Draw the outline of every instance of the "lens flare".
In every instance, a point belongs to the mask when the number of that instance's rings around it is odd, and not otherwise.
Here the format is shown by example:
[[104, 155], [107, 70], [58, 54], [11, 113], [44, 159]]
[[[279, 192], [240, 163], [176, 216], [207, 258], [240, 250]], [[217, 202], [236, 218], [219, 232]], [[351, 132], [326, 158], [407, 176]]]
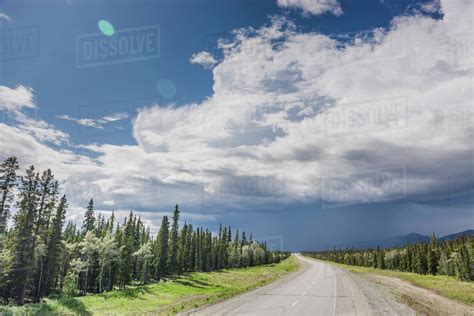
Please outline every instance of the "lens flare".
[[101, 32], [105, 35], [108, 36], [112, 36], [115, 32], [113, 25], [108, 21], [106, 20], [100, 20], [98, 23], [98, 27]]
[[176, 87], [172, 80], [165, 79], [159, 79], [156, 85], [156, 89], [161, 96], [167, 99], [171, 99], [175, 97], [176, 93]]

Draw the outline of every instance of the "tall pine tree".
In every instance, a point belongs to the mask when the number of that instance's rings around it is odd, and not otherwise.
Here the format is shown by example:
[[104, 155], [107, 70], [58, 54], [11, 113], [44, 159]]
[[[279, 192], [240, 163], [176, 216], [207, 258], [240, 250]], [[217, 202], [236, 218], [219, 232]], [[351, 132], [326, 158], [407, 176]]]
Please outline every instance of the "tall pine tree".
[[0, 166], [0, 188], [1, 192], [0, 203], [0, 239], [5, 232], [10, 212], [9, 210], [10, 204], [13, 200], [13, 193], [12, 189], [16, 184], [16, 172], [19, 168], [17, 158], [13, 156], [14, 157], [7, 158]]
[[35, 259], [34, 252], [34, 228], [38, 199], [38, 181], [33, 165], [26, 170], [26, 175], [22, 177], [19, 195], [18, 211], [15, 215], [14, 220], [14, 227], [12, 246], [12, 252], [13, 258], [9, 277], [12, 287], [12, 295], [16, 302], [21, 305], [25, 303], [25, 300], [32, 286], [32, 277]]
[[161, 226], [156, 240], [155, 251], [154, 255], [155, 279], [158, 280], [169, 274], [167, 269], [168, 261], [168, 254], [169, 250], [168, 248], [169, 228], [169, 224], [168, 217], [164, 216], [162, 220]]
[[171, 274], [176, 274], [181, 272], [181, 267], [180, 267], [177, 259], [178, 255], [179, 248], [178, 243], [179, 218], [179, 209], [177, 204], [173, 213], [173, 220], [171, 229], [170, 234], [170, 243], [169, 266], [169, 270]]
[[60, 255], [62, 248], [62, 229], [68, 204], [65, 194], [61, 198], [51, 222], [50, 228], [48, 232], [47, 255], [45, 264], [44, 279], [44, 284], [40, 282], [40, 286], [37, 290], [39, 299], [45, 295], [50, 294], [53, 290], [60, 272]]
[[83, 234], [84, 236], [88, 230], [89, 231], [93, 230], [95, 226], [95, 222], [94, 207], [93, 199], [91, 198], [85, 212], [84, 217], [82, 228]]

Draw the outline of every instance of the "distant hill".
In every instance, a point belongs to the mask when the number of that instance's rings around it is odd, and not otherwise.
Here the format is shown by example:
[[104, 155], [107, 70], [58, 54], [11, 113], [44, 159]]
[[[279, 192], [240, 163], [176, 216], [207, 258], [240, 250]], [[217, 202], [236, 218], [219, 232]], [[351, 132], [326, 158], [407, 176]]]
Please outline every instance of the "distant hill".
[[[388, 248], [401, 247], [405, 245], [406, 243], [411, 244], [417, 243], [419, 241], [423, 242], [430, 240], [430, 236], [423, 235], [415, 233], [409, 233], [411, 234], [396, 236], [381, 240], [375, 240], [355, 242], [336, 245], [336, 248], [350, 248], [359, 249], [376, 248], [378, 245], [382, 248]], [[466, 236], [474, 235], [474, 229], [468, 230], [444, 236], [439, 238], [439, 242], [440, 241], [452, 240], [463, 234]]]
[[462, 232], [457, 233], [444, 236], [438, 239], [441, 241], [451, 240], [456, 239], [459, 235], [464, 234], [465, 236], [469, 236], [474, 235], [474, 229], [470, 229]]

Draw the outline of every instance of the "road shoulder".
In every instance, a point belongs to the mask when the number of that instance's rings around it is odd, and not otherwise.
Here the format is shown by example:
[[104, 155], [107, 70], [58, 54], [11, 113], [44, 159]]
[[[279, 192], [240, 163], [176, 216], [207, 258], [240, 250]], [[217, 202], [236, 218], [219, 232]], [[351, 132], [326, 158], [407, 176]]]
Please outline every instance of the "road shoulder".
[[[355, 267], [323, 261], [324, 262], [330, 264], [339, 269], [351, 274], [356, 280], [358, 279], [391, 294], [399, 302], [409, 307], [418, 314], [437, 315], [474, 315], [474, 307], [445, 297], [432, 290], [421, 287], [408, 281], [395, 276], [382, 275], [388, 272], [385, 270], [379, 271], [365, 268]], [[377, 293], [368, 288], [364, 288], [364, 284], [359, 282], [361, 286], [361, 290], [365, 292], [366, 296], [373, 301]], [[372, 302], [373, 307], [379, 304], [376, 302]]]
[[362, 277], [379, 286], [385, 288], [395, 296], [419, 313], [431, 315], [474, 315], [474, 308], [470, 306], [451, 300], [431, 291], [412, 284], [410, 282], [394, 277], [385, 276], [374, 274], [363, 274]]

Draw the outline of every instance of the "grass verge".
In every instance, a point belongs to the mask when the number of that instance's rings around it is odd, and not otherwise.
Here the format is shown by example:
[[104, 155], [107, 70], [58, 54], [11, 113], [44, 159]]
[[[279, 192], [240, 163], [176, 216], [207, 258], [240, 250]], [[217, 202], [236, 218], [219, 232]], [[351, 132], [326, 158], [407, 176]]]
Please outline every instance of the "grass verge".
[[440, 295], [453, 300], [469, 305], [474, 306], [474, 282], [464, 282], [450, 276], [438, 275], [435, 276], [431, 275], [421, 275], [412, 273], [396, 271], [375, 269], [376, 268], [363, 267], [327, 262], [353, 272], [364, 274], [373, 274], [391, 277], [395, 277], [409, 282], [414, 285], [431, 290]]
[[242, 269], [233, 269], [202, 273], [191, 273], [170, 281], [142, 286], [130, 287], [125, 290], [117, 290], [105, 293], [72, 298], [65, 298], [54, 300], [47, 300], [42, 304], [33, 304], [20, 307], [0, 307], [0, 315], [23, 315], [62, 314], [88, 315], [121, 314], [154, 314], [167, 315], [214, 303], [269, 283], [292, 271], [296, 271], [300, 267], [295, 257], [291, 256], [278, 264], [267, 265]]

